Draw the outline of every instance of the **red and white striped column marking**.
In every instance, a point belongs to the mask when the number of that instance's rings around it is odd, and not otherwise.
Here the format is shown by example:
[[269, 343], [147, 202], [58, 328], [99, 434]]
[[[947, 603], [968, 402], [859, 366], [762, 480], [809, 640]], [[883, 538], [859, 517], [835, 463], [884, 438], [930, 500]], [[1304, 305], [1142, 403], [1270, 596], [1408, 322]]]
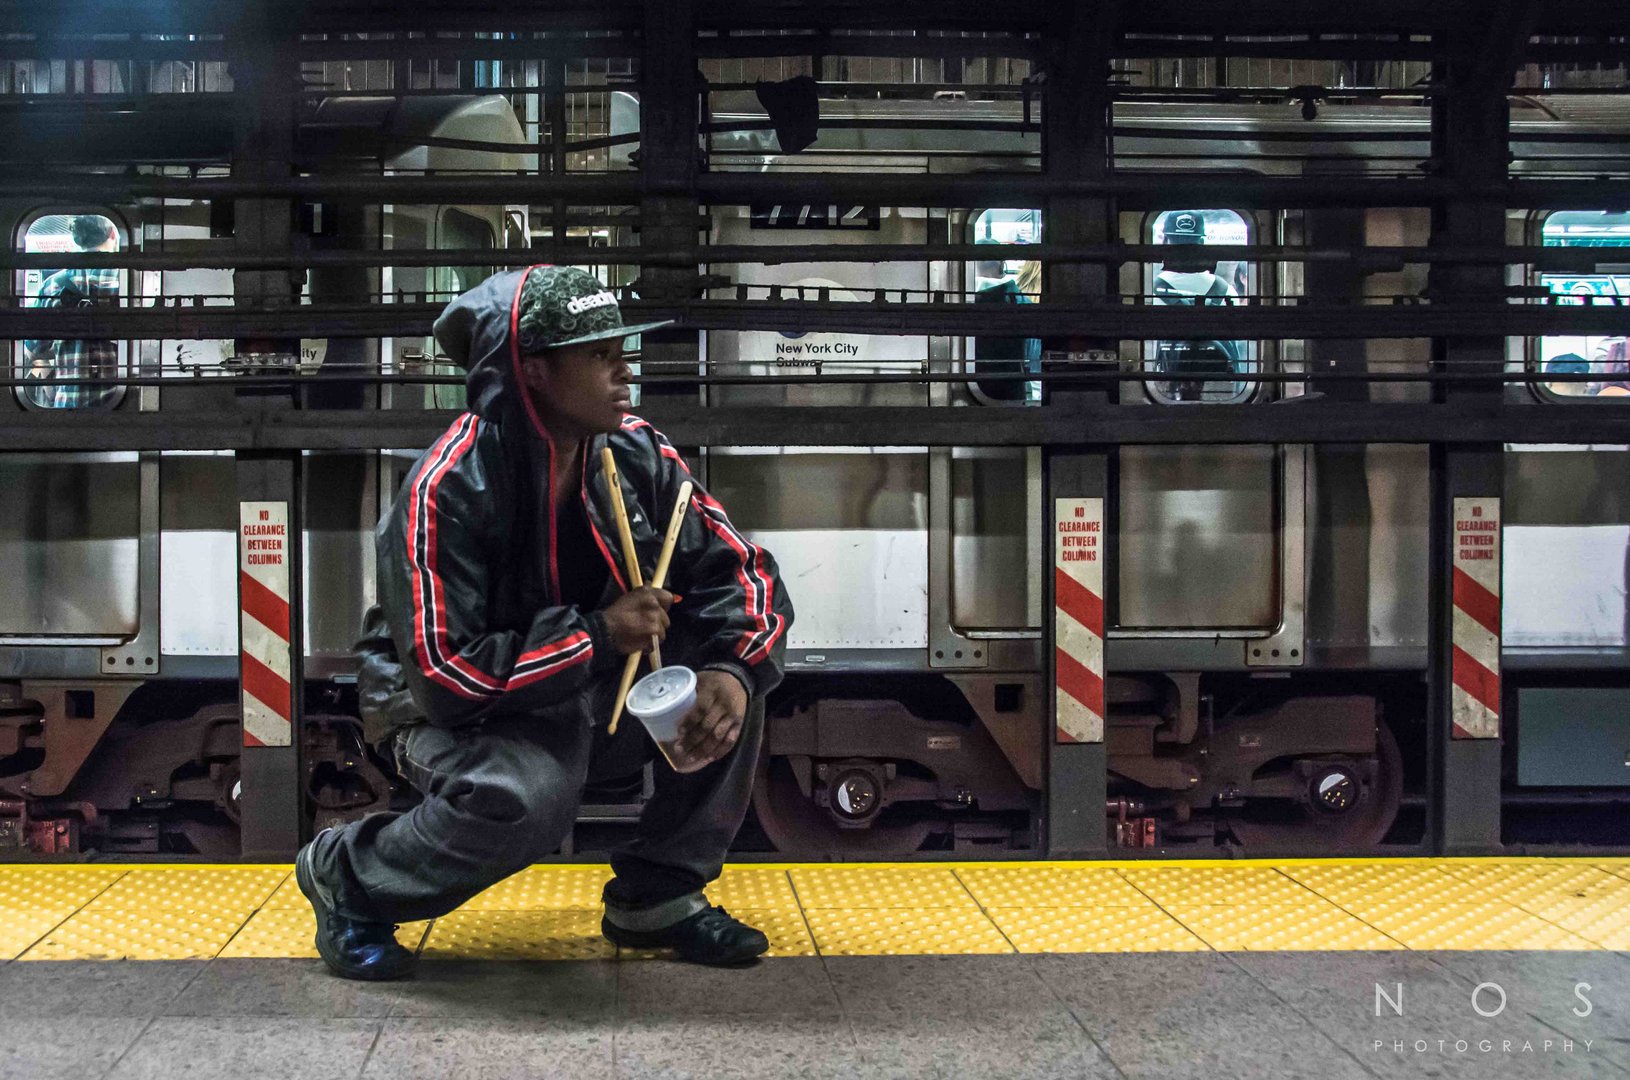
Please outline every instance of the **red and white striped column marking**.
[[1055, 626], [1056, 742], [1063, 743], [1099, 743], [1104, 740], [1104, 693], [1103, 498], [1063, 498], [1055, 500]]
[[290, 569], [287, 502], [240, 502], [240, 667], [243, 746], [289, 746], [292, 742]]
[[1501, 711], [1501, 527], [1499, 498], [1454, 498], [1453, 503], [1453, 539], [1452, 690], [1451, 709], [1452, 735], [1456, 738], [1499, 738]]

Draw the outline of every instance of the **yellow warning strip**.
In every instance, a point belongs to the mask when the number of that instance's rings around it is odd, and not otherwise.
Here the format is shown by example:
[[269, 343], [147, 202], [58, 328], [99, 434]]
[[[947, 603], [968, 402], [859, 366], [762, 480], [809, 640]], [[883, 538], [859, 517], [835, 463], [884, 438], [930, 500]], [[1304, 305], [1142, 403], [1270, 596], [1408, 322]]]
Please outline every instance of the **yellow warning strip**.
[[[1630, 950], [1630, 858], [1566, 857], [1044, 861], [1007, 862], [745, 863], [729, 866], [707, 895], [771, 936], [771, 956], [1243, 950]], [[311, 958], [314, 920], [287, 864], [46, 864], [0, 864], [0, 959], [106, 959]], [[599, 935], [600, 889], [611, 874], [606, 865], [563, 863], [529, 867], [438, 920], [402, 926], [397, 937], [428, 959], [638, 959], [651, 954], [616, 950]]]

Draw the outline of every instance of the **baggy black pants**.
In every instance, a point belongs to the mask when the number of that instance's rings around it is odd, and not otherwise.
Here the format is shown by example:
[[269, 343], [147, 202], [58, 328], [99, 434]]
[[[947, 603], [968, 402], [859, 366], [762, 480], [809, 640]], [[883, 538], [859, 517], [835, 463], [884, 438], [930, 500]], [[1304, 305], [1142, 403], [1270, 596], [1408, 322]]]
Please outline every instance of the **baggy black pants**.
[[[637, 720], [625, 714], [615, 737], [606, 735], [604, 718], [590, 728], [537, 717], [494, 719], [477, 728], [452, 730], [419, 724], [397, 731], [394, 748], [400, 770], [425, 798], [407, 813], [378, 813], [318, 835], [311, 848], [312, 868], [343, 916], [368, 921], [400, 923], [443, 916], [486, 888], [558, 850], [573, 824], [586, 780], [629, 775], [654, 759], [654, 795], [644, 808], [633, 841], [611, 854], [614, 874], [604, 893], [609, 921], [630, 930], [657, 930], [681, 920], [706, 906], [701, 889], [720, 874], [725, 854], [745, 815], [763, 731], [763, 702], [751, 701], [739, 740], [727, 756], [692, 774], [675, 774]], [[596, 689], [607, 705], [592, 712], [608, 719], [614, 685]]]

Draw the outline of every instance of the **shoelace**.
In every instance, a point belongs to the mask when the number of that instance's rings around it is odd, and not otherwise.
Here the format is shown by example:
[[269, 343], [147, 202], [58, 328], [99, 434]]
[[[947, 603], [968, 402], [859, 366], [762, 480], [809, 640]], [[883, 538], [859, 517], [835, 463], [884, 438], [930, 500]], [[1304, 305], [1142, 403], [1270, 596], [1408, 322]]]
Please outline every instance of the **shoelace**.
[[721, 928], [730, 928], [743, 925], [735, 919], [721, 906], [713, 906], [700, 913], [698, 917], [698, 926], [711, 930], [720, 928], [722, 924], [728, 924]]
[[348, 934], [357, 945], [383, 945], [395, 942], [395, 933], [398, 928], [397, 924], [369, 923], [354, 923], [346, 930]]

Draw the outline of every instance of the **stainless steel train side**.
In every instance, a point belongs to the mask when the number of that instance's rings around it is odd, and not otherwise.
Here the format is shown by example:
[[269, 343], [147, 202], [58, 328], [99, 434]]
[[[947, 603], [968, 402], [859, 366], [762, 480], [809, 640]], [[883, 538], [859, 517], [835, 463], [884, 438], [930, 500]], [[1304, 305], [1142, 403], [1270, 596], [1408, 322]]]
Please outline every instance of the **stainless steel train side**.
[[[1319, 851], [1411, 839], [1424, 736], [1428, 514], [1424, 447], [1123, 447], [1115, 454], [1108, 741], [1112, 804], [1123, 843], [1172, 847], [1232, 839], [1253, 850]], [[1045, 752], [1040, 454], [1033, 450], [781, 446], [704, 450], [698, 463], [734, 518], [777, 554], [798, 606], [787, 685], [775, 700], [755, 808], [768, 844], [799, 855], [1034, 848]], [[235, 482], [228, 455], [13, 455], [0, 463], [0, 576], [30, 583], [0, 630], [0, 845], [39, 850], [234, 851], [237, 783]], [[1510, 448], [1507, 455], [1506, 647], [1518, 687], [1607, 689], [1624, 687], [1630, 498], [1621, 448]], [[306, 456], [307, 809], [317, 825], [380, 807], [393, 795], [386, 763], [368, 754], [348, 713], [349, 648], [373, 589], [371, 528], [417, 451], [311, 454]], [[1249, 167], [1291, 174], [1332, 165], [1303, 160], [1296, 131], [1355, 132], [1320, 144], [1320, 154], [1373, 170], [1426, 149], [1422, 110], [1326, 110], [1308, 122], [1293, 108], [1140, 106], [1118, 109], [1117, 155], [1174, 168], [1208, 168], [1224, 135], [1259, 159]], [[1035, 158], [1036, 135], [918, 129], [901, 123], [882, 130], [831, 129], [804, 155], [782, 155], [758, 132], [714, 136], [714, 168], [956, 172]], [[711, 371], [969, 371], [981, 347], [972, 338], [709, 333], [703, 357]], [[973, 242], [988, 208], [713, 207], [712, 243]], [[1169, 378], [1122, 384], [1127, 408], [1205, 408], [1235, 397], [1257, 405], [1320, 389], [1316, 364], [1342, 346], [1372, 371], [1425, 369], [1424, 342], [1381, 340], [1360, 343], [1244, 342], [1239, 377], [1207, 381], [1199, 400], [1172, 400]], [[972, 294], [977, 268], [936, 259], [921, 263], [711, 264], [706, 269], [748, 289], [845, 300], [885, 289]], [[381, 214], [343, 210], [323, 243], [394, 248], [524, 245], [525, 213], [512, 207], [391, 207]], [[1233, 213], [1249, 243], [1358, 239], [1373, 244], [1425, 244], [1430, 223], [1420, 211], [1330, 212], [1170, 206]], [[969, 383], [712, 387], [709, 402], [843, 406], [901, 401], [965, 408], [1024, 408], [994, 399]], [[1416, 270], [1330, 282], [1293, 263], [1234, 268], [1248, 294], [1266, 299], [1418, 293]], [[206, 207], [125, 208], [4, 207], [16, 237], [41, 212], [103, 211], [133, 235], [203, 245], [212, 242]], [[312, 274], [311, 295], [456, 293], [481, 273], [390, 269], [375, 277]], [[430, 341], [308, 342], [306, 363], [421, 371], [437, 362]], [[507, 102], [491, 97], [428, 110], [413, 132], [519, 142]], [[1517, 709], [1517, 755], [1537, 746], [1530, 774], [1548, 778], [1581, 744], [1547, 698], [1532, 729]], [[823, 115], [1017, 120], [1017, 107], [948, 102], [823, 104]], [[230, 295], [226, 273], [168, 270], [127, 282], [132, 296]], [[388, 386], [338, 408], [457, 407], [457, 388]], [[226, 347], [135, 342], [131, 365], [219, 364]], [[415, 147], [399, 167], [457, 167], [458, 149]], [[1124, 213], [1121, 239], [1154, 243], [1159, 214]], [[117, 408], [160, 408], [177, 390], [135, 388]], [[1535, 142], [1516, 167], [1555, 171], [1554, 144]], [[1125, 267], [1122, 292], [1154, 292], [1154, 266]], [[1610, 402], [1564, 402], [1512, 387], [1533, 408], [1616, 407]], [[1357, 392], [1372, 399], [1425, 392], [1418, 385], [1370, 383]], [[1121, 359], [1160, 375], [1148, 346], [1126, 343]], [[1305, 384], [1253, 381], [1259, 369], [1312, 372]], [[1513, 216], [1511, 240], [1527, 242], [1536, 219]], [[755, 107], [715, 108], [715, 119], [756, 119]], [[1563, 122], [1525, 114], [1513, 126], [1519, 133]], [[1629, 769], [1590, 780], [1597, 787], [1630, 786]], [[1591, 737], [1630, 737], [1608, 715]], [[1512, 364], [1529, 365], [1532, 342], [1512, 341]], [[1022, 263], [1022, 245], [993, 248], [993, 259]], [[351, 104], [353, 126], [385, 123]]]

